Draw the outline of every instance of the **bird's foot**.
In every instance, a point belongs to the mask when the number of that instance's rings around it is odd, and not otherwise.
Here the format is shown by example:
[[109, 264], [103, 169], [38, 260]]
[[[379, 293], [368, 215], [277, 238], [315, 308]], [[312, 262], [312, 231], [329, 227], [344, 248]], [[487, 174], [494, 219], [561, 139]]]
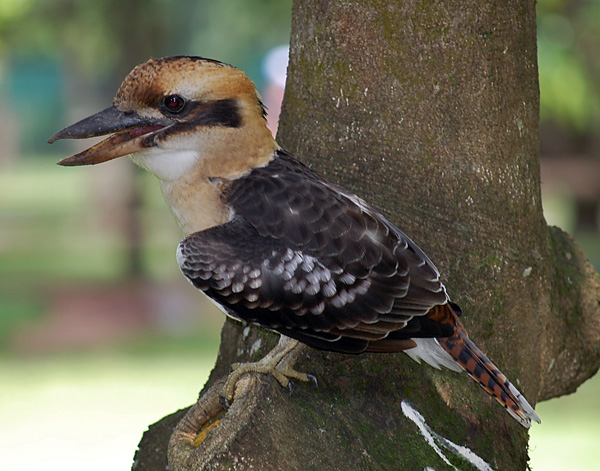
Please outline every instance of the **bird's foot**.
[[296, 371], [293, 366], [299, 355], [303, 350], [305, 346], [298, 341], [282, 335], [278, 343], [267, 355], [257, 362], [239, 363], [232, 364], [232, 371], [228, 377], [220, 395], [220, 401], [223, 408], [228, 409], [234, 399], [235, 387], [237, 382], [243, 374], [250, 373], [272, 374], [282, 387], [287, 388], [291, 388], [290, 378], [305, 382], [312, 381], [317, 384], [316, 378], [312, 375]]

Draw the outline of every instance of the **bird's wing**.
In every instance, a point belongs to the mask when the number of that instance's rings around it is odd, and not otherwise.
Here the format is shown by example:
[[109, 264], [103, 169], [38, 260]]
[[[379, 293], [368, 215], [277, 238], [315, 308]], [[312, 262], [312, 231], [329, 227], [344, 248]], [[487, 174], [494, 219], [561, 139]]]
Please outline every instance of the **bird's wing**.
[[267, 166], [256, 169], [233, 184], [227, 197], [234, 214], [231, 222], [189, 236], [179, 245], [178, 258], [182, 271], [193, 284], [225, 307], [236, 317], [270, 328], [314, 346], [331, 350], [357, 352], [367, 349], [370, 343], [392, 338], [399, 343], [396, 349], [402, 349], [402, 341], [412, 337], [450, 335], [444, 327], [423, 317], [435, 306], [447, 303], [445, 290], [432, 263], [410, 239], [355, 196], [319, 178], [306, 167], [286, 154], [281, 154]]

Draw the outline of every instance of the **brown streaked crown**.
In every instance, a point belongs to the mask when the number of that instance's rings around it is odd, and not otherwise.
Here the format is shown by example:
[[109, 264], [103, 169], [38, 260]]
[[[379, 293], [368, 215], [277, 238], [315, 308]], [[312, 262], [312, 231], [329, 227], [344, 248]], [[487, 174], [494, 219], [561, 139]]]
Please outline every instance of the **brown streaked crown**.
[[120, 109], [137, 109], [141, 107], [155, 107], [160, 100], [166, 96], [173, 94], [180, 94], [190, 99], [201, 100], [220, 100], [232, 98], [247, 98], [258, 103], [260, 99], [251, 80], [246, 76], [244, 72], [230, 65], [215, 60], [194, 56], [175, 56], [159, 59], [152, 59], [134, 68], [124, 80], [116, 94], [113, 104]]

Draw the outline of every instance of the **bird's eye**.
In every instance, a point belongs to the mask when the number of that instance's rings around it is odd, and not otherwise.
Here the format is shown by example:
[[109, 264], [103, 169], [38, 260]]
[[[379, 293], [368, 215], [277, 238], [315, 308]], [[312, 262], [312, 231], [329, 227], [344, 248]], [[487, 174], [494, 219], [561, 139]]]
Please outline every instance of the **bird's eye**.
[[182, 111], [186, 103], [185, 99], [178, 95], [170, 95], [165, 97], [163, 102], [164, 106], [169, 112], [174, 113], [178, 113]]

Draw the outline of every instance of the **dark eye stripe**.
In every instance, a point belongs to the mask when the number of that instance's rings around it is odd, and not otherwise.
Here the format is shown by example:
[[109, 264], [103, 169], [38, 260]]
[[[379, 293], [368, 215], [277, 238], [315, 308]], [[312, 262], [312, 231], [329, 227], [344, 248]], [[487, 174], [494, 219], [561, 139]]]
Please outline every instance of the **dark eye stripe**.
[[159, 101], [158, 108], [165, 116], [175, 118], [180, 122], [180, 126], [188, 126], [192, 127], [201, 126], [218, 126], [231, 127], [235, 128], [240, 127], [242, 119], [237, 100], [233, 99], [229, 99], [206, 101], [187, 101], [179, 95], [170, 95]]
[[[161, 134], [163, 137], [180, 131], [186, 129], [192, 129], [202, 126], [220, 126], [234, 128], [239, 128], [242, 123], [242, 119], [237, 101], [232, 99], [201, 102], [189, 101], [186, 105], [184, 111], [177, 116], [177, 125], [165, 129]], [[174, 119], [176, 116], [171, 113]]]
[[195, 117], [190, 120], [192, 125], [217, 126], [233, 127], [236, 128], [241, 125], [241, 117], [237, 101], [234, 99], [224, 99], [222, 100], [217, 100], [196, 104]]

